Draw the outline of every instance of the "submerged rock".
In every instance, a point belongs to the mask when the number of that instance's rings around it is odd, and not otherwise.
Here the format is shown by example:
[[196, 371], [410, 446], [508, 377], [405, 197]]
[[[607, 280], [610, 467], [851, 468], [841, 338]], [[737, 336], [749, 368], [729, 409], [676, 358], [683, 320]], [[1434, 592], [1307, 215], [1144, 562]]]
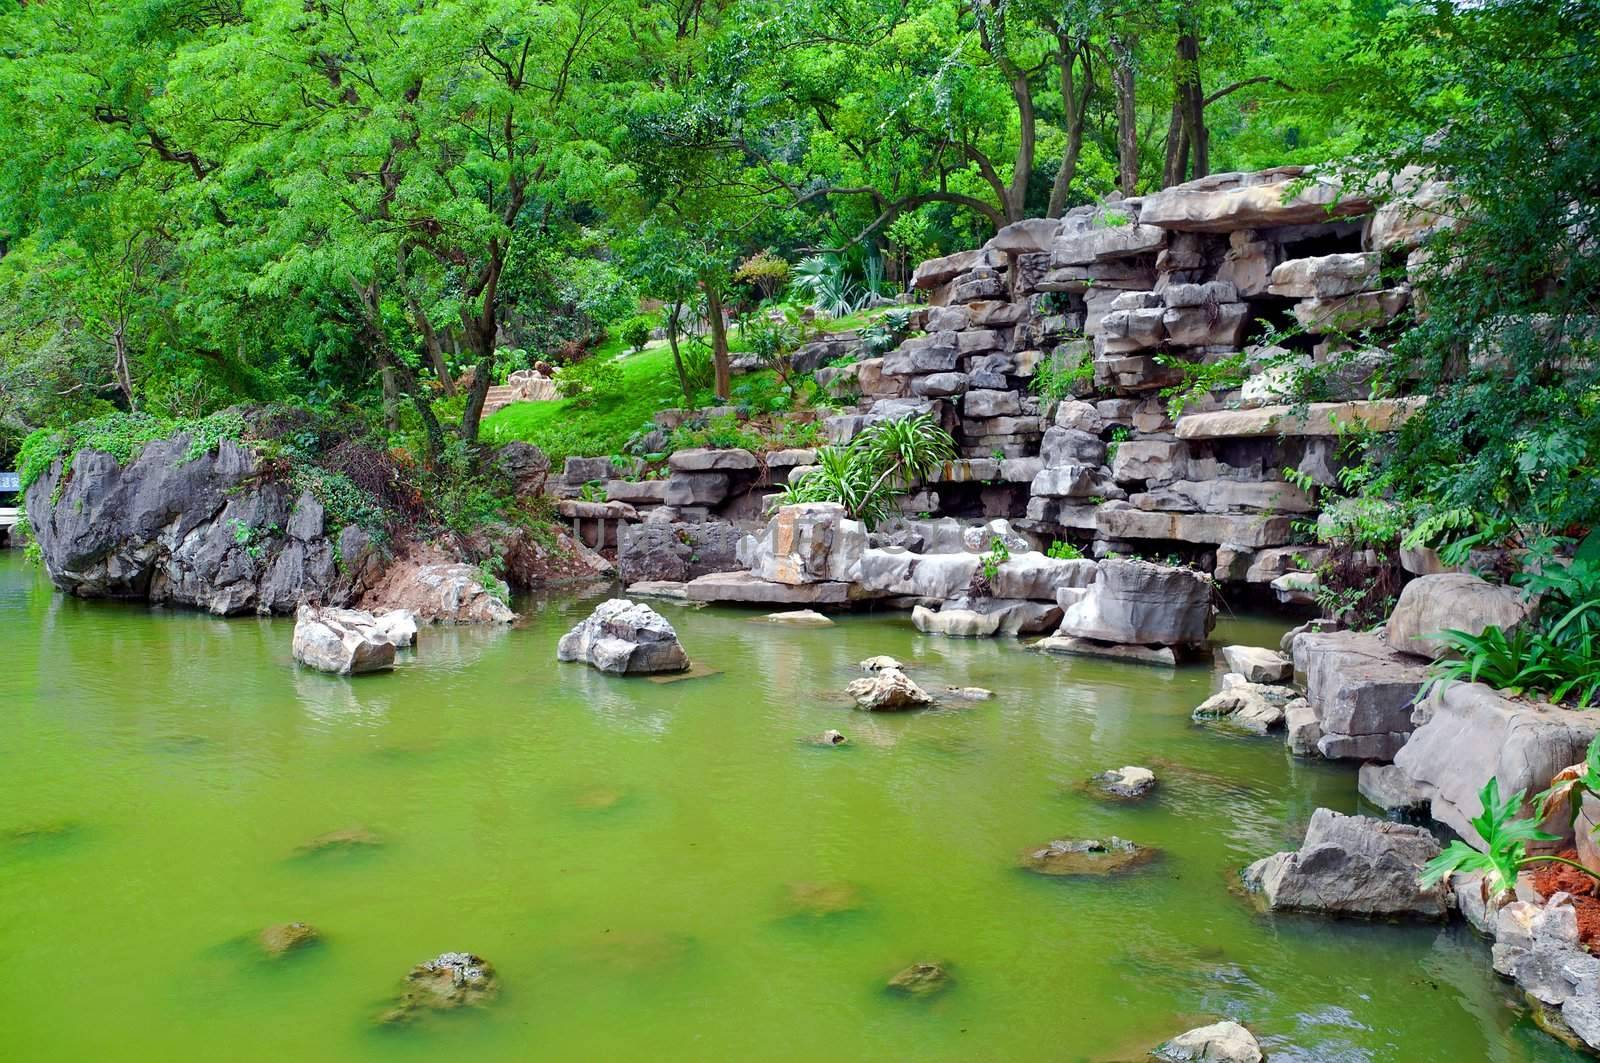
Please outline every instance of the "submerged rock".
[[308, 924], [301, 922], [292, 922], [270, 926], [262, 930], [258, 938], [261, 949], [268, 957], [275, 958], [280, 957], [291, 951], [312, 944], [321, 938], [317, 930]]
[[899, 711], [921, 707], [931, 703], [932, 699], [925, 691], [898, 670], [890, 669], [881, 671], [870, 677], [852, 681], [846, 690], [860, 708], [870, 711]]
[[1031, 647], [1038, 651], [1061, 655], [1103, 658], [1162, 667], [1176, 667], [1177, 657], [1171, 647], [1160, 647], [1136, 645], [1125, 645], [1072, 636], [1055, 635], [1040, 640]]
[[866, 906], [860, 888], [850, 882], [834, 881], [830, 882], [798, 882], [789, 884], [786, 888], [784, 908], [788, 914], [816, 918], [857, 911]]
[[464, 1007], [482, 1006], [492, 1000], [499, 988], [494, 969], [488, 962], [473, 954], [464, 952], [448, 952], [412, 968], [394, 1005], [379, 1016], [379, 1022], [390, 1023], [411, 1021], [427, 1010], [449, 1010]]
[[934, 963], [918, 963], [907, 967], [890, 978], [887, 983], [887, 989], [892, 992], [914, 997], [930, 997], [948, 989], [952, 983], [951, 976], [942, 965]]
[[825, 615], [813, 610], [793, 610], [789, 611], [767, 614], [764, 618], [767, 622], [796, 626], [820, 627], [833, 625], [834, 621]]
[[1226, 678], [1224, 689], [1203, 702], [1193, 711], [1192, 718], [1197, 722], [1214, 724], [1256, 735], [1264, 735], [1281, 724], [1285, 716], [1285, 707], [1293, 697], [1293, 692], [1287, 688], [1240, 682], [1228, 684]]
[[602, 671], [614, 674], [647, 674], [681, 672], [689, 668], [690, 662], [670, 623], [647, 605], [623, 599], [611, 599], [599, 605], [591, 616], [569, 631], [559, 642], [557, 656], [560, 661], [580, 661]]
[[947, 698], [965, 701], [981, 701], [992, 700], [995, 696], [994, 691], [980, 687], [967, 687], [947, 686], [943, 688], [943, 693]]
[[1108, 875], [1134, 868], [1150, 861], [1158, 854], [1156, 849], [1141, 846], [1114, 835], [1104, 839], [1056, 839], [1041, 847], [1025, 851], [1022, 855], [1022, 866], [1037, 873], [1054, 876]]
[[903, 669], [904, 665], [893, 657], [885, 655], [879, 655], [862, 660], [859, 665], [864, 672], [871, 673], [889, 670], [899, 671]]
[[352, 827], [329, 832], [319, 836], [298, 847], [295, 853], [308, 856], [334, 852], [380, 847], [383, 843], [382, 837], [363, 827]]
[[1119, 769], [1108, 770], [1091, 777], [1090, 782], [1096, 789], [1107, 795], [1121, 799], [1131, 800], [1143, 798], [1153, 792], [1157, 784], [1157, 778], [1150, 769], [1136, 766], [1126, 766]]
[[1442, 882], [1424, 889], [1418, 881], [1423, 865], [1441, 851], [1437, 839], [1421, 827], [1341, 814], [1320, 807], [1313, 815], [1300, 851], [1278, 853], [1252, 864], [1244, 873], [1246, 886], [1263, 894], [1268, 909], [1363, 917], [1417, 916], [1442, 919], [1449, 911], [1449, 889]]
[[1234, 1022], [1225, 1020], [1220, 1022], [1188, 1031], [1161, 1045], [1151, 1054], [1157, 1059], [1171, 1063], [1260, 1063], [1265, 1058], [1254, 1036], [1246, 1028]]
[[838, 730], [830, 729], [819, 734], [808, 737], [805, 741], [813, 745], [831, 747], [846, 744], [847, 740], [846, 736]]
[[393, 667], [396, 644], [372, 614], [356, 610], [324, 609], [302, 605], [297, 612], [292, 644], [293, 657], [301, 663], [318, 670], [340, 675], [360, 674], [386, 670]]

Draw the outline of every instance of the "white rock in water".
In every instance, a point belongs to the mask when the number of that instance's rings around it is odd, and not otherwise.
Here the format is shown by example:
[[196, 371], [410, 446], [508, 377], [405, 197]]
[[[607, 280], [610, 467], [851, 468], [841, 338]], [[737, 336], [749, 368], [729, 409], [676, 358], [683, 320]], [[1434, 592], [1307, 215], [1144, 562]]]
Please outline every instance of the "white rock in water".
[[868, 678], [855, 680], [849, 684], [847, 691], [860, 708], [870, 711], [895, 711], [920, 707], [929, 704], [932, 700], [930, 696], [900, 671], [893, 669], [885, 669]]
[[292, 646], [293, 657], [301, 663], [325, 672], [348, 675], [385, 670], [393, 667], [396, 646], [383, 631], [372, 614], [356, 610], [322, 609], [302, 604], [297, 611]]
[[419, 629], [415, 615], [408, 610], [396, 609], [376, 615], [375, 622], [379, 632], [398, 648], [415, 645]]
[[647, 605], [623, 599], [611, 599], [601, 604], [589, 617], [566, 634], [558, 644], [558, 661], [583, 661], [601, 671], [616, 674], [645, 674], [681, 672], [689, 668], [690, 662], [670, 623]]
[[1155, 1058], [1173, 1063], [1260, 1063], [1264, 1057], [1254, 1036], [1242, 1026], [1234, 1022], [1225, 1020], [1211, 1025], [1190, 1030], [1163, 1044], [1153, 1054]]
[[1284, 655], [1274, 650], [1245, 646], [1227, 646], [1222, 650], [1229, 672], [1241, 674], [1249, 683], [1272, 684], [1289, 682], [1293, 674], [1293, 662]]
[[904, 666], [896, 659], [887, 655], [879, 655], [862, 660], [860, 666], [864, 672], [870, 673], [888, 670], [901, 671]]

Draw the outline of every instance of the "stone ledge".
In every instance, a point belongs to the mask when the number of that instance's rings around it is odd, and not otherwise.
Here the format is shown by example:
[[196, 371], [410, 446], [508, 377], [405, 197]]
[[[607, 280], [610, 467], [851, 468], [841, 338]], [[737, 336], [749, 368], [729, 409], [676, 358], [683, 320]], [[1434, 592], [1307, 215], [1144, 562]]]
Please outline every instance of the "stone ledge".
[[1422, 407], [1425, 399], [1419, 397], [1334, 403], [1312, 403], [1302, 407], [1284, 405], [1185, 415], [1178, 420], [1175, 433], [1179, 439], [1217, 439], [1271, 436], [1336, 436], [1344, 427], [1359, 426], [1379, 432], [1394, 431]]

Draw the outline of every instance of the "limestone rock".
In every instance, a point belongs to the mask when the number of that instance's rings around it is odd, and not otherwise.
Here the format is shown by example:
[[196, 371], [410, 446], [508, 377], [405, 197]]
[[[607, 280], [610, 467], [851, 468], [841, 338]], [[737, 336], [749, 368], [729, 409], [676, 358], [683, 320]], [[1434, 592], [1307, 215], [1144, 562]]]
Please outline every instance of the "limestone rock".
[[943, 599], [958, 597], [966, 593], [974, 574], [981, 570], [982, 558], [976, 553], [943, 554], [919, 554], [899, 548], [867, 549], [861, 556], [858, 580], [864, 589], [883, 594]]
[[870, 677], [852, 681], [847, 688], [847, 692], [856, 702], [858, 707], [870, 711], [899, 711], [921, 707], [931, 703], [932, 699], [924, 690], [898, 670], [886, 669], [877, 672]]
[[668, 458], [668, 466], [676, 472], [740, 471], [756, 469], [761, 464], [757, 456], [746, 449], [728, 449], [691, 448], [674, 451]]
[[623, 599], [611, 599], [599, 605], [589, 617], [566, 634], [558, 643], [557, 658], [562, 661], [581, 661], [601, 671], [616, 674], [647, 674], [680, 672], [689, 669], [690, 662], [670, 623], [647, 605]]
[[1413, 728], [1412, 702], [1427, 679], [1427, 668], [1415, 660], [1395, 652], [1377, 635], [1357, 632], [1304, 633], [1295, 639], [1293, 649], [1296, 670], [1305, 675], [1307, 696], [1323, 734], [1317, 748], [1324, 757], [1387, 761], [1393, 758]]
[[1141, 225], [1200, 232], [1229, 232], [1263, 227], [1322, 223], [1332, 216], [1358, 216], [1372, 209], [1369, 199], [1347, 194], [1334, 180], [1309, 175], [1303, 166], [1285, 166], [1253, 173], [1220, 173], [1169, 187], [1142, 198], [1139, 215]]
[[1293, 661], [1277, 651], [1256, 647], [1234, 645], [1225, 647], [1221, 650], [1229, 672], [1242, 674], [1248, 683], [1276, 684], [1289, 682], [1293, 676]]
[[1153, 792], [1157, 784], [1157, 778], [1150, 769], [1136, 766], [1126, 766], [1118, 769], [1112, 769], [1093, 776], [1090, 781], [1099, 791], [1116, 798], [1128, 800], [1142, 799]]
[[1220, 439], [1265, 436], [1338, 436], [1342, 427], [1360, 426], [1379, 433], [1396, 430], [1420, 407], [1422, 399], [1410, 398], [1328, 403], [1311, 403], [1305, 406], [1268, 406], [1245, 410], [1227, 410], [1186, 414], [1178, 419], [1175, 432], [1179, 439]]
[[648, 521], [622, 525], [618, 530], [617, 566], [624, 583], [652, 581], [684, 582], [709, 574], [744, 569], [738, 558], [739, 545], [745, 533], [732, 524], [714, 520], [700, 523]]
[[412, 968], [394, 1005], [378, 1017], [379, 1021], [387, 1023], [412, 1021], [427, 1011], [440, 1011], [483, 1006], [492, 1000], [498, 991], [498, 983], [493, 966], [478, 956], [464, 952], [448, 952]]
[[1254, 1036], [1242, 1026], [1234, 1022], [1226, 1020], [1188, 1031], [1161, 1045], [1152, 1053], [1153, 1057], [1166, 1063], [1261, 1063], [1264, 1057]]
[[395, 644], [379, 626], [372, 614], [355, 610], [321, 609], [303, 605], [297, 612], [292, 645], [293, 657], [301, 663], [321, 671], [342, 675], [350, 675], [382, 671], [394, 667]]
[[1120, 644], [1075, 637], [1058, 635], [1042, 639], [1033, 644], [1032, 648], [1039, 651], [1068, 656], [1096, 657], [1161, 667], [1175, 667], [1177, 663], [1176, 655], [1170, 647]]
[[1346, 816], [1321, 807], [1313, 815], [1300, 850], [1279, 853], [1255, 863], [1244, 873], [1247, 884], [1261, 892], [1269, 909], [1376, 918], [1408, 916], [1443, 919], [1449, 911], [1449, 891], [1441, 882], [1425, 889], [1417, 883], [1422, 866], [1441, 851], [1438, 842], [1425, 828], [1356, 816]]
[[929, 997], [944, 991], [953, 983], [948, 973], [941, 965], [933, 963], [918, 963], [904, 969], [890, 978], [887, 985], [889, 991], [914, 997]]
[[1289, 698], [1286, 691], [1281, 697], [1274, 692], [1284, 689], [1245, 683], [1237, 683], [1208, 698], [1193, 710], [1192, 718], [1197, 722], [1218, 724], [1251, 734], [1264, 735], [1282, 723]]
[[1023, 600], [996, 598], [958, 599], [946, 602], [936, 611], [920, 605], [913, 608], [912, 621], [919, 632], [956, 637], [1024, 636], [1039, 634], [1052, 629], [1061, 619], [1061, 609], [1053, 604]]
[[292, 922], [267, 927], [261, 931], [258, 940], [263, 953], [271, 958], [281, 957], [296, 949], [316, 943], [320, 936], [314, 927], [302, 922]]
[[1488, 626], [1497, 626], [1509, 632], [1525, 620], [1531, 612], [1531, 605], [1513, 588], [1492, 584], [1466, 572], [1420, 576], [1405, 585], [1386, 625], [1386, 639], [1391, 647], [1402, 652], [1430, 659], [1442, 657], [1450, 648], [1439, 635], [1448, 628], [1479, 636]]
[[1140, 866], [1156, 858], [1157, 850], [1112, 835], [1104, 839], [1058, 839], [1022, 853], [1022, 867], [1040, 874], [1054, 876], [1110, 875]]
[[404, 648], [415, 645], [419, 630], [416, 617], [409, 610], [395, 609], [374, 615], [374, 623], [379, 633], [397, 648]]
[[806, 503], [780, 507], [761, 535], [749, 537], [741, 544], [739, 556], [747, 565], [751, 574], [760, 579], [790, 585], [799, 585], [824, 581], [847, 582], [858, 578], [862, 555], [867, 546], [866, 528], [861, 522], [849, 519], [843, 506], [836, 503]]
[[1199, 573], [1184, 568], [1156, 565], [1148, 562], [1116, 559], [1100, 562], [1098, 578], [1085, 589], [1062, 589], [1056, 598], [1064, 612], [1059, 634], [1119, 643], [1181, 645], [1204, 642], [1214, 622], [1210, 582]]
[[1478, 793], [1491, 776], [1497, 779], [1502, 796], [1525, 790], [1531, 795], [1543, 790], [1561, 769], [1583, 759], [1587, 745], [1600, 728], [1600, 711], [1580, 712], [1506, 698], [1482, 684], [1451, 683], [1435, 686], [1414, 711], [1418, 726], [1393, 761], [1429, 798], [1431, 816], [1476, 846], [1483, 843], [1469, 820], [1482, 812]]
[[1358, 791], [1368, 801], [1387, 812], [1401, 814], [1412, 814], [1426, 811], [1430, 798], [1428, 791], [1411, 780], [1403, 768], [1393, 764], [1369, 763], [1361, 764], [1358, 773]]
[[[421, 621], [447, 623], [511, 623], [517, 616], [505, 602], [510, 590], [504, 581], [486, 574], [480, 568], [461, 562], [433, 562], [421, 564], [401, 563], [390, 568], [376, 593], [366, 600], [379, 602], [388, 607], [408, 610]], [[491, 584], [486, 586], [483, 580], [487, 577]]]
[[1306, 698], [1294, 698], [1284, 706], [1284, 721], [1286, 733], [1286, 746], [1293, 755], [1305, 757], [1320, 756], [1318, 745], [1324, 735], [1315, 712]]
[[793, 610], [768, 614], [764, 618], [767, 622], [781, 624], [788, 626], [811, 627], [833, 626], [833, 621], [828, 617], [813, 610]]
[[1377, 287], [1379, 275], [1379, 254], [1369, 252], [1332, 254], [1283, 262], [1273, 270], [1268, 290], [1271, 294], [1296, 298], [1327, 298], [1348, 295]]
[[864, 659], [860, 662], [860, 666], [863, 671], [869, 673], [884, 671], [900, 671], [905, 667], [896, 659], [887, 655], [880, 655]]
[[808, 744], [831, 747], [846, 744], [847, 738], [841, 731], [830, 729], [807, 739]]
[[1382, 326], [1397, 318], [1410, 302], [1410, 291], [1405, 288], [1393, 288], [1380, 291], [1364, 292], [1339, 297], [1310, 299], [1296, 303], [1292, 309], [1296, 319], [1307, 332], [1316, 333], [1338, 332], [1345, 333]]

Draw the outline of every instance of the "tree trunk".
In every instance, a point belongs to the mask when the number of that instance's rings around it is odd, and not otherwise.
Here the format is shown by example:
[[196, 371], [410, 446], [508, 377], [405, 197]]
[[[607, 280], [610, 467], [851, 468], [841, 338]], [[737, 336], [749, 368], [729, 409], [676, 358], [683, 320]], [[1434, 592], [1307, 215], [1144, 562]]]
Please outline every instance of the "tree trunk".
[[426, 321], [426, 317], [420, 315], [420, 307], [418, 312], [423, 323], [425, 346], [434, 370], [440, 381], [446, 397], [454, 397], [456, 390], [455, 382], [449, 370], [438, 335]]
[[1036, 145], [1036, 118], [1027, 74], [1008, 62], [1007, 66], [1012, 93], [1019, 112], [1019, 143], [1014, 161], [1013, 174], [1004, 204], [1007, 223], [1018, 221], [1026, 217], [1026, 198], [1034, 161]]
[[481, 356], [476, 364], [473, 382], [467, 394], [467, 401], [462, 420], [462, 438], [469, 443], [477, 443], [487, 392], [492, 382], [495, 360], [492, 348], [487, 354]]
[[1208, 136], [1204, 114], [1205, 103], [1200, 74], [1198, 38], [1191, 32], [1182, 32], [1177, 43], [1177, 54], [1179, 77], [1178, 94], [1185, 137], [1193, 161], [1191, 177], [1197, 179], [1205, 176], [1209, 173]]
[[679, 323], [683, 300], [673, 302], [667, 322], [667, 327], [669, 343], [680, 384], [680, 388], [684, 396], [686, 405], [692, 404], [693, 398], [687, 373], [679, 347]]
[[712, 339], [712, 351], [715, 375], [715, 393], [718, 400], [726, 402], [731, 398], [731, 376], [728, 343], [722, 308], [722, 294], [718, 285], [710, 282], [703, 282], [707, 303], [708, 322]]
[[1183, 119], [1181, 100], [1175, 99], [1169, 121], [1165, 162], [1163, 169], [1162, 188], [1180, 183], [1184, 180], [1187, 167], [1188, 145]]
[[398, 410], [398, 390], [393, 369], [385, 364], [380, 370], [380, 377], [382, 388], [382, 404], [386, 431], [392, 435], [398, 433], [400, 429]]
[[1125, 39], [1114, 35], [1110, 42], [1114, 58], [1113, 81], [1116, 93], [1116, 112], [1118, 127], [1118, 153], [1120, 190], [1125, 197], [1134, 196], [1139, 173], [1139, 153], [1133, 60], [1133, 51], [1136, 45], [1136, 38]]
[[129, 412], [137, 412], [137, 403], [133, 388], [126, 341], [126, 325], [120, 321], [113, 331], [114, 369], [118, 387], [124, 398]]
[[[1093, 73], [1086, 44], [1070, 44], [1065, 35], [1058, 34], [1059, 46], [1057, 54], [1064, 119], [1067, 141], [1052, 190], [1046, 217], [1057, 218], [1064, 212], [1071, 185], [1074, 179], [1083, 141], [1083, 131], [1089, 98], [1093, 88]], [[1085, 76], [1082, 92], [1077, 91], [1073, 72], [1075, 63], [1082, 60]]]

